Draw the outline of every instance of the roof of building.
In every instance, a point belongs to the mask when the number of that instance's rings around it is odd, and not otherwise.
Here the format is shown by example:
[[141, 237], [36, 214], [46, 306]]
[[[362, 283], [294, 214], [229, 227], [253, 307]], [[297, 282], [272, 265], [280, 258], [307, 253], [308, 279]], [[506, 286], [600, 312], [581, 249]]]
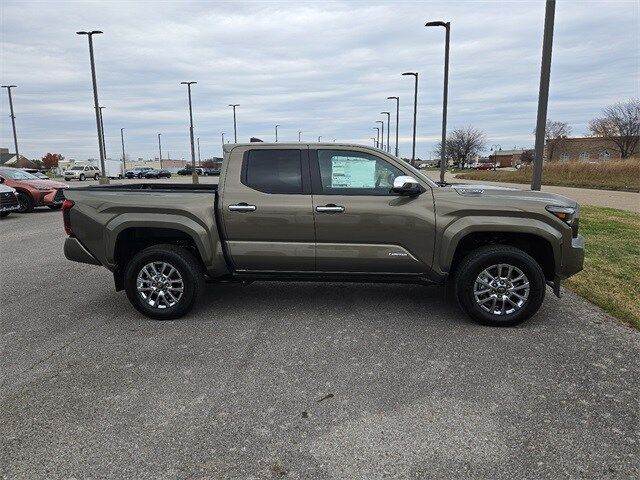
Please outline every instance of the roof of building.
[[0, 165], [2, 165], [11, 160], [17, 156], [13, 153], [0, 152]]
[[491, 154], [491, 156], [498, 155], [496, 156], [509, 155], [518, 155], [522, 154], [526, 150], [520, 149], [515, 149], [513, 150], [494, 150]]

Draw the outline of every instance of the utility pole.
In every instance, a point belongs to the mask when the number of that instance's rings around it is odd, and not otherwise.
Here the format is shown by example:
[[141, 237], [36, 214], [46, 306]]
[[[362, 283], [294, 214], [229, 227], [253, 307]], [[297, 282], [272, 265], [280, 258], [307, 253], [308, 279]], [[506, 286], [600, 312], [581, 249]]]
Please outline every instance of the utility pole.
[[79, 35], [87, 35], [88, 39], [90, 56], [90, 61], [92, 78], [94, 101], [94, 105], [98, 137], [99, 152], [102, 175], [99, 181], [100, 184], [109, 184], [109, 178], [106, 176], [105, 161], [104, 143], [102, 137], [102, 133], [97, 86], [93, 45], [93, 34], [102, 34], [102, 31], [94, 30], [96, 31], [83, 31], [75, 32]]
[[16, 88], [16, 85], [2, 85], [2, 88], [6, 88], [8, 93], [9, 102], [10, 108], [10, 114], [12, 122], [14, 140], [14, 144], [16, 155], [16, 165], [18, 168], [20, 158], [18, 148], [17, 135], [16, 131], [15, 118], [12, 100], [12, 95], [11, 88]]
[[417, 109], [417, 104], [418, 82], [418, 72], [406, 72], [401, 75], [408, 76], [415, 76], [414, 97], [413, 122], [413, 131], [412, 152], [411, 165], [414, 166], [415, 162], [416, 138], [416, 131]]
[[233, 109], [233, 114], [234, 134], [234, 143], [237, 143], [237, 133], [236, 114], [236, 107], [241, 106], [238, 104], [230, 104], [227, 106], [231, 106]]
[[158, 133], [157, 136], [158, 138], [159, 154], [160, 169], [162, 169], [162, 157], [161, 138], [161, 133]]
[[538, 106], [535, 141], [534, 166], [532, 176], [531, 189], [539, 191], [541, 187], [543, 164], [544, 145], [547, 113], [552, 53], [554, 23], [555, 7], [555, 0], [547, 0], [546, 3], [542, 57]]
[[125, 129], [123, 128], [121, 128], [121, 136], [122, 152], [123, 172], [123, 174], [126, 173], [126, 159], [125, 150], [124, 137], [123, 133]]
[[189, 112], [190, 124], [190, 137], [192, 172], [192, 184], [198, 184], [199, 182], [198, 175], [196, 170], [195, 161], [194, 135], [193, 122], [192, 108], [191, 91], [191, 85], [196, 84], [196, 81], [192, 81], [188, 82], [180, 82], [184, 85], [187, 85], [188, 93]]
[[398, 145], [399, 133], [399, 97], [395, 96], [389, 96], [391, 97], [387, 97], [387, 99], [392, 99], [396, 100], [396, 121], [395, 142], [395, 156], [398, 157], [399, 155]]

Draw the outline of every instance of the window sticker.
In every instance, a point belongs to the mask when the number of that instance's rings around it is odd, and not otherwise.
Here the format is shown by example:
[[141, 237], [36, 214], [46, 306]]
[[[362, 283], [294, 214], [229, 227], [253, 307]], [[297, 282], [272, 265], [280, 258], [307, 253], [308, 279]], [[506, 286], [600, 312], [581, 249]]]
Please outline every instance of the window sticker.
[[376, 162], [372, 160], [368, 159], [353, 157], [354, 158], [344, 157], [332, 157], [331, 162], [331, 188], [375, 188], [376, 178]]

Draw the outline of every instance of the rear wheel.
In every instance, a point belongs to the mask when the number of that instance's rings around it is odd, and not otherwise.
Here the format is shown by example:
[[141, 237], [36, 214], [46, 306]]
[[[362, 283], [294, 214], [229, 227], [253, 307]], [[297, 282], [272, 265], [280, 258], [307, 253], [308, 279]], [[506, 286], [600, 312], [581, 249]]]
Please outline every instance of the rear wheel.
[[544, 274], [540, 266], [530, 255], [519, 249], [510, 246], [494, 245], [479, 248], [468, 255], [459, 265], [454, 279], [457, 299], [463, 310], [478, 323], [494, 326], [512, 326], [522, 323], [536, 313], [544, 300], [546, 284]]
[[28, 194], [24, 192], [18, 192], [17, 197], [20, 207], [17, 213], [27, 213], [33, 211], [34, 207], [34, 203], [32, 197]]
[[80, 174], [79, 179], [80, 181], [84, 181], [86, 177], [85, 176], [84, 174]]
[[156, 245], [147, 248], [135, 255], [126, 267], [125, 276], [125, 287], [128, 299], [137, 310], [147, 316], [159, 320], [178, 319], [190, 311], [203, 287], [204, 281], [204, 275], [202, 267], [194, 255], [186, 249], [172, 245]]
[[99, 180], [99, 174], [96, 173], [94, 176], [94, 180], [97, 180], [95, 181]]

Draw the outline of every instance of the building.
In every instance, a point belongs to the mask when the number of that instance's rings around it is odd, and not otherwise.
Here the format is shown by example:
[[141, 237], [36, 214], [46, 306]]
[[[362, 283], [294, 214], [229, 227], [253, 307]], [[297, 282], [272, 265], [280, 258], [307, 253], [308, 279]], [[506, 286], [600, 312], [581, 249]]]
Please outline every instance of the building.
[[37, 165], [22, 155], [20, 155], [19, 162], [15, 153], [10, 153], [7, 148], [0, 148], [0, 165], [22, 168], [37, 168]]
[[[600, 161], [616, 159], [621, 159], [621, 154], [617, 146], [611, 139], [600, 137], [577, 137], [573, 138], [564, 138], [547, 141], [545, 147], [545, 160], [556, 161], [573, 161], [577, 160], [588, 161]], [[637, 142], [633, 156], [640, 156], [640, 142]], [[551, 150], [551, 158], [548, 157]]]
[[489, 157], [491, 162], [496, 163], [496, 167], [514, 167], [522, 162], [522, 157], [526, 150], [522, 149], [506, 150], [499, 149], [494, 151]]

